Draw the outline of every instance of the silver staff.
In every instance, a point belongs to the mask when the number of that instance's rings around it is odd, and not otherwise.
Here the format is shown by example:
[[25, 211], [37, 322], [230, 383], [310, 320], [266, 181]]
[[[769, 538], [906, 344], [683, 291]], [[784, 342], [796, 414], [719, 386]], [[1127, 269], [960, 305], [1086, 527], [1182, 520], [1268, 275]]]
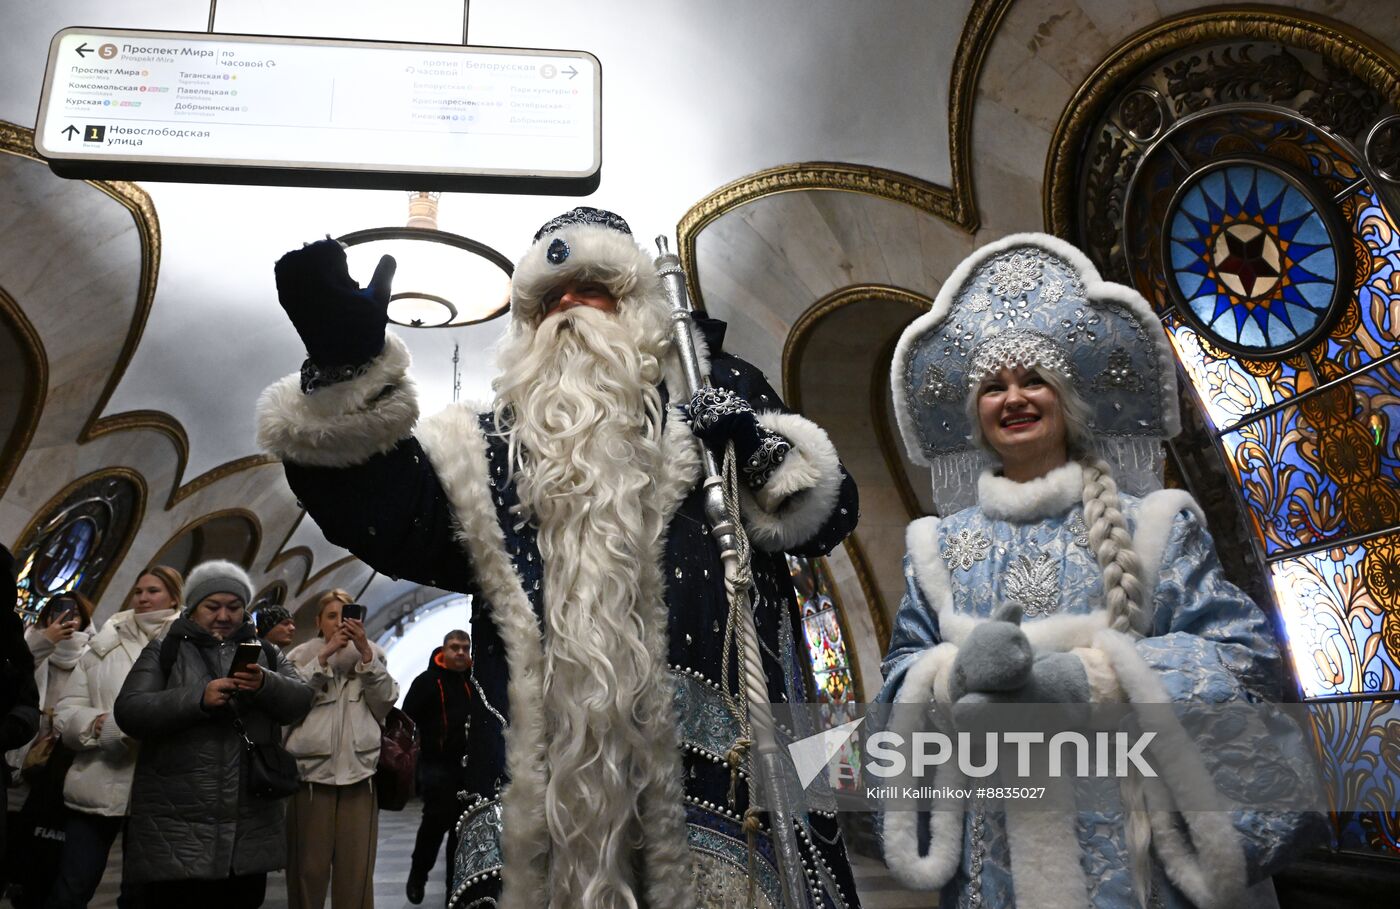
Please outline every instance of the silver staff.
[[[705, 467], [704, 506], [706, 517], [724, 565], [731, 617], [738, 616], [739, 649], [743, 656], [742, 679], [752, 737], [750, 804], [768, 808], [785, 908], [800, 909], [808, 905], [801, 856], [794, 827], [796, 820], [791, 789], [783, 784], [786, 757], [778, 745], [753, 612], [749, 603], [750, 572], [747, 543], [742, 541], [737, 503], [726, 500], [724, 471], [712, 452], [696, 437], [696, 443]], [[692, 332], [692, 312], [680, 259], [669, 251], [667, 236], [658, 236], [655, 241], [660, 254], [654, 261], [672, 309], [673, 334], [690, 397], [709, 382], [702, 374]]]

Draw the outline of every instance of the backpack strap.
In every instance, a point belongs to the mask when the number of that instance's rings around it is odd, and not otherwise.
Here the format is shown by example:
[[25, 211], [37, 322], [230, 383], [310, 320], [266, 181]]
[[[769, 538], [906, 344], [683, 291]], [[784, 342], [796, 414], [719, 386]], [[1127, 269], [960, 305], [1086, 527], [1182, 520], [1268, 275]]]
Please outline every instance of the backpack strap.
[[180, 646], [185, 639], [184, 635], [168, 634], [162, 641], [159, 656], [160, 669], [167, 680], [178, 658]]

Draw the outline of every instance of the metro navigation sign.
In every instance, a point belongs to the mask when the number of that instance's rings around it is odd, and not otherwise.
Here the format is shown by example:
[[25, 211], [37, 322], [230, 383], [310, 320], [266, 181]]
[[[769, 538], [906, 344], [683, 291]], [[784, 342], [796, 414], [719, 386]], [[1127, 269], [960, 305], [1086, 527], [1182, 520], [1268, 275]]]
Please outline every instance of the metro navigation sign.
[[67, 28], [51, 41], [34, 142], [55, 173], [65, 177], [584, 195], [598, 187], [601, 165], [601, 67], [596, 57], [583, 51], [477, 47], [195, 33]]

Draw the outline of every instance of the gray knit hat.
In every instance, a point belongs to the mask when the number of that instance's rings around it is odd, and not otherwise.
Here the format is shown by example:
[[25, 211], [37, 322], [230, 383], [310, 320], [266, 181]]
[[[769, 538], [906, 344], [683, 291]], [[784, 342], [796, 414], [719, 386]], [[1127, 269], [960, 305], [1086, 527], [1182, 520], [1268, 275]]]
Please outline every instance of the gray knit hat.
[[188, 574], [185, 585], [187, 616], [202, 601], [213, 594], [226, 593], [239, 597], [246, 606], [252, 599], [253, 585], [246, 571], [236, 564], [225, 560], [214, 560], [199, 564]]

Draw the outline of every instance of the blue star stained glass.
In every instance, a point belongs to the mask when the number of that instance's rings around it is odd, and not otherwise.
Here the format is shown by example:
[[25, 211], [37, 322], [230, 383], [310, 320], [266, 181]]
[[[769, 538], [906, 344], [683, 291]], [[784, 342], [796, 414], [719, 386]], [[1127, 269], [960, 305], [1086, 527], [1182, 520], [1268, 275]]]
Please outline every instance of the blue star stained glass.
[[1168, 231], [1165, 239], [1170, 289], [1182, 313], [1222, 347], [1240, 355], [1258, 358], [1283, 356], [1309, 345], [1329, 329], [1334, 311], [1351, 289], [1341, 272], [1347, 266], [1324, 210], [1304, 181], [1266, 162], [1230, 161], [1205, 167], [1188, 179], [1175, 196], [1167, 214]]

